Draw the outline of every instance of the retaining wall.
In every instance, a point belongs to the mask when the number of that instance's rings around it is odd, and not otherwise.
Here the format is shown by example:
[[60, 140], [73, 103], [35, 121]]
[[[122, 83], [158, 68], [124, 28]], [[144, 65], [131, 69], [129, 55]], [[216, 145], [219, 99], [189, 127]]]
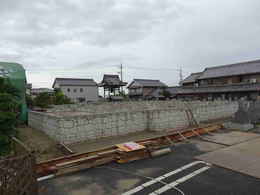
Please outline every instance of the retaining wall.
[[187, 127], [189, 123], [185, 110], [191, 110], [197, 122], [201, 122], [211, 120], [227, 117], [231, 117], [237, 110], [238, 106], [237, 102], [220, 101], [210, 102], [188, 102], [190, 103], [179, 101], [146, 101], [144, 102], [129, 102], [113, 103], [91, 104], [64, 105], [55, 107], [45, 112], [29, 112], [29, 125], [34, 128], [42, 130], [57, 141], [67, 144], [88, 140], [97, 139], [104, 137], [123, 135], [135, 132], [147, 130], [160, 131], [172, 128], [171, 129]]

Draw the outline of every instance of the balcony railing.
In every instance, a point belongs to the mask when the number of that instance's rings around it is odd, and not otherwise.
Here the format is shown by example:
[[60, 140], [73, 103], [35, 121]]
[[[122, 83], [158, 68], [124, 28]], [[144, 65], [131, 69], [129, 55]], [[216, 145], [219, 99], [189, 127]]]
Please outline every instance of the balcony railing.
[[129, 93], [127, 93], [131, 96], [132, 95], [142, 95], [142, 91], [129, 91]]

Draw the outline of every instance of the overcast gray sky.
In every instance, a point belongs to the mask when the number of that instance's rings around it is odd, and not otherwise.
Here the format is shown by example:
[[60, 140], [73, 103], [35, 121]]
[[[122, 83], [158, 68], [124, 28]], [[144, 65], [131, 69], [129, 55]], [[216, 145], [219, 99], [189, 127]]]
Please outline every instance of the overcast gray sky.
[[260, 0], [254, 0], [115, 0], [0, 0], [0, 61], [10, 61], [22, 63], [27, 71], [27, 80], [32, 83], [34, 87], [50, 87], [55, 77], [68, 77], [93, 78], [99, 83], [104, 73], [115, 73], [119, 71], [118, 65], [123, 62], [124, 70], [124, 78], [129, 82], [134, 78], [160, 79], [169, 85], [176, 85], [179, 80], [179, 74], [177, 70], [182, 66], [185, 77], [192, 72], [201, 71], [207, 66], [211, 66], [249, 60], [260, 59]]

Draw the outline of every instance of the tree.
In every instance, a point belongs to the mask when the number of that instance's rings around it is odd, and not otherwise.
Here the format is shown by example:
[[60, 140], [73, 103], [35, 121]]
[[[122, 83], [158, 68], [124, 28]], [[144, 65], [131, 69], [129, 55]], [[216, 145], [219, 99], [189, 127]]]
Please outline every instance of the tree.
[[26, 94], [26, 101], [28, 108], [32, 109], [34, 107], [34, 103], [33, 99], [30, 95]]
[[11, 149], [11, 137], [16, 135], [17, 134], [16, 125], [18, 121], [18, 117], [20, 112], [19, 93], [19, 92], [16, 88], [12, 86], [9, 79], [0, 77], [0, 156], [3, 155], [10, 153]]
[[37, 95], [33, 101], [33, 106], [37, 106], [41, 108], [50, 108], [52, 104], [53, 105], [71, 104], [72, 104], [71, 100], [66, 96], [63, 93], [60, 89], [55, 89], [54, 92], [54, 94], [51, 94], [47, 92], [44, 92]]
[[171, 94], [167, 89], [163, 89], [159, 94], [165, 97], [166, 98], [171, 98]]
[[53, 99], [51, 95], [49, 94], [51, 93], [46, 92], [42, 92], [44, 93], [41, 93], [35, 97], [34, 101], [34, 105], [39, 107], [42, 108], [49, 108], [51, 104], [52, 106], [53, 102]]
[[65, 96], [61, 90], [59, 89], [55, 89], [54, 94], [54, 104], [57, 105], [68, 104], [72, 104], [71, 100], [66, 96]]

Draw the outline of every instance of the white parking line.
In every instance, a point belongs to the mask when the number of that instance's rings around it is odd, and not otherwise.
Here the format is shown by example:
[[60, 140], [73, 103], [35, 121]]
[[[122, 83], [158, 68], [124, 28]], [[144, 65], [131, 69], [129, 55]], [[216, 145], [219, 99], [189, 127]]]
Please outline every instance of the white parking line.
[[177, 169], [168, 173], [156, 178], [141, 185], [122, 194], [123, 195], [131, 195], [136, 193], [151, 185], [161, 181], [162, 180], [166, 178], [176, 174], [180, 172], [189, 168], [198, 164], [204, 164], [208, 166], [209, 164], [203, 161], [195, 161]]
[[166, 185], [159, 189], [149, 194], [150, 195], [158, 195], [164, 193], [164, 192], [169, 190], [184, 182], [201, 173], [209, 169], [211, 167], [207, 166], [202, 168], [201, 168], [193, 172], [192, 173], [185, 176], [167, 185]]

